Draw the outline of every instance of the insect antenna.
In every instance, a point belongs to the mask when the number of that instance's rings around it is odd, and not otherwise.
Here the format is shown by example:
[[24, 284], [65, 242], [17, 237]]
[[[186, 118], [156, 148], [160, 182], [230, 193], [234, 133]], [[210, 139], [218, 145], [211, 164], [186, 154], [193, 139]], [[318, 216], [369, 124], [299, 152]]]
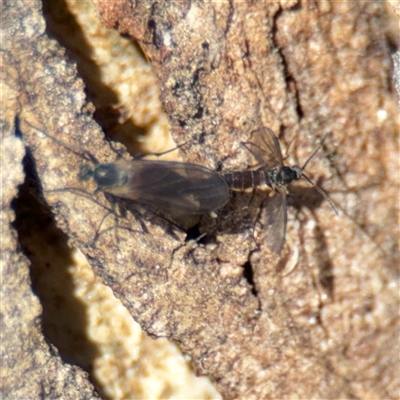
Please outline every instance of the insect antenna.
[[309, 162], [319, 150], [322, 146], [328, 134], [326, 134], [323, 138], [320, 143], [314, 151], [313, 151], [304, 164], [301, 169], [302, 171], [302, 175], [314, 188], [330, 205], [333, 209], [337, 215], [339, 214], [337, 209], [334, 205], [332, 201], [329, 197], [326, 192], [310, 179], [304, 172], [304, 170]]
[[322, 146], [324, 142], [327, 137], [328, 134], [326, 134], [323, 138], [320, 143], [314, 151], [313, 151], [304, 164], [301, 169], [304, 170], [309, 162], [319, 150]]
[[24, 122], [32, 128], [40, 132], [48, 138], [61, 146], [66, 148], [73, 153], [79, 157], [96, 165], [100, 163], [95, 157], [94, 155], [87, 151], [80, 152], [66, 144], [66, 143], [50, 135], [43, 130], [30, 123], [29, 121], [25, 120]]

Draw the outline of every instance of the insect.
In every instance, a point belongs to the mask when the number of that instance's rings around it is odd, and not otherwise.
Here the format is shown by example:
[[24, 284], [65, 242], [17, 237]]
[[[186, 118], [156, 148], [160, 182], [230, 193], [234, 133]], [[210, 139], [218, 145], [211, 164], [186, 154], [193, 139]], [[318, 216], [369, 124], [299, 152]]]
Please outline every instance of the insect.
[[165, 210], [174, 210], [190, 214], [203, 214], [212, 212], [222, 207], [229, 199], [229, 188], [227, 183], [221, 175], [205, 167], [195, 164], [181, 162], [134, 159], [130, 161], [121, 160], [111, 163], [99, 163], [93, 169], [85, 168], [80, 175], [83, 180], [92, 177], [97, 185], [98, 189], [116, 196], [127, 199], [134, 200]]
[[86, 152], [82, 153], [70, 147], [66, 144], [27, 122], [32, 127], [87, 161], [95, 165], [92, 169], [88, 164], [82, 166], [79, 178], [84, 181], [92, 178], [97, 185], [97, 189], [121, 198], [138, 201], [147, 205], [167, 211], [176, 211], [189, 214], [205, 214], [216, 210], [223, 206], [230, 198], [228, 184], [220, 174], [205, 167], [195, 164], [180, 162], [145, 160], [141, 158], [129, 160], [118, 160], [112, 163], [99, 163], [94, 156]]
[[253, 190], [258, 187], [266, 187], [273, 191], [272, 195], [268, 200], [266, 207], [267, 222], [266, 225], [266, 241], [267, 245], [272, 252], [279, 254], [285, 242], [287, 219], [287, 185], [293, 181], [301, 179], [303, 177], [326, 199], [335, 211], [337, 213], [336, 209], [332, 202], [323, 190], [315, 184], [305, 175], [304, 170], [311, 159], [322, 145], [324, 138], [320, 144], [309, 157], [302, 167], [295, 165], [291, 167], [284, 165], [281, 149], [278, 139], [272, 130], [266, 127], [262, 127], [253, 132], [254, 142], [245, 143], [245, 145], [262, 167], [255, 170], [243, 171], [238, 171], [222, 174], [231, 190], [238, 191], [245, 191], [249, 189]]

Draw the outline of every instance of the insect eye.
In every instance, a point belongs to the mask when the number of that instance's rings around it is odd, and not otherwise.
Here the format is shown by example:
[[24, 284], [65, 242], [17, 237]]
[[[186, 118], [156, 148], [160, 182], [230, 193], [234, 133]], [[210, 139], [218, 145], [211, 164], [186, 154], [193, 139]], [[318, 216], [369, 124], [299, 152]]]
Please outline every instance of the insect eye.
[[302, 177], [303, 174], [303, 170], [299, 166], [295, 165], [291, 168], [295, 174], [295, 178], [293, 179], [298, 180]]

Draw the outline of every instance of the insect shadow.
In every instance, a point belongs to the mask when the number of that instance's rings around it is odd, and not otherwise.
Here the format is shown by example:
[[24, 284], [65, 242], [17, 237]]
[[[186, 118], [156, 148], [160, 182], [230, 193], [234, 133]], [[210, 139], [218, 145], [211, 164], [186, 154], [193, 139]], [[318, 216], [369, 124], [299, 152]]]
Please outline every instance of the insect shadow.
[[[228, 184], [220, 174], [200, 165], [182, 162], [149, 160], [142, 159], [146, 155], [141, 155], [129, 161], [121, 159], [111, 163], [100, 163], [89, 151], [79, 152], [66, 144], [27, 122], [33, 128], [88, 162], [82, 166], [77, 178], [84, 181], [92, 178], [97, 187], [95, 193], [101, 191], [105, 193], [106, 198], [115, 204], [116, 200], [123, 209], [132, 211], [132, 201], [149, 207], [156, 215], [169, 222], [180, 230], [187, 221], [190, 225], [190, 217], [214, 212], [226, 204], [230, 197]], [[88, 193], [80, 189], [69, 188], [60, 190], [71, 190], [76, 193], [84, 195]], [[100, 226], [111, 212], [115, 212], [113, 206], [102, 219]], [[152, 154], [159, 156], [171, 151], [164, 152]], [[99, 226], [95, 238], [97, 240], [100, 230]], [[146, 228], [142, 222], [142, 228], [146, 233]]]

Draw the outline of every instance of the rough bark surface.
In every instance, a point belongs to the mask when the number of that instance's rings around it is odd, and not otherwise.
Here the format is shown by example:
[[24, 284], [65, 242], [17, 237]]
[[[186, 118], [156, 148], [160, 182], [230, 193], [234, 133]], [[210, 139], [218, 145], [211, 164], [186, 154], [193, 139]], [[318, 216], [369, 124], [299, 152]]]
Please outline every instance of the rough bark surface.
[[[0, 299], [1, 319], [0, 329], [1, 333], [0, 350], [1, 360], [0, 377], [0, 395], [2, 399], [20, 399], [59, 398], [66, 399], [99, 398], [88, 378], [88, 374], [77, 366], [64, 363], [55, 344], [43, 336], [44, 310], [37, 296], [32, 290], [32, 281], [35, 271], [25, 255], [31, 250], [33, 254], [39, 250], [33, 247], [24, 249], [23, 235], [37, 238], [36, 243], [40, 243], [39, 230], [49, 232], [49, 225], [54, 232], [54, 224], [50, 224], [49, 215], [42, 213], [31, 193], [35, 193], [33, 182], [27, 178], [23, 165], [27, 149], [19, 137], [21, 133], [14, 123], [14, 119], [21, 106], [19, 101], [28, 81], [21, 79], [19, 66], [28, 62], [29, 52], [23, 55], [21, 46], [17, 48], [12, 46], [26, 44], [29, 38], [34, 42], [38, 40], [38, 30], [31, 37], [31, 24], [27, 22], [28, 17], [23, 10], [24, 2], [13, 2], [12, 7], [7, 8], [3, 5], [2, 13], [3, 29], [2, 36], [1, 105], [2, 111], [1, 128], [2, 132], [1, 145], [1, 210], [0, 214], [1, 230], [1, 295]], [[23, 203], [17, 222], [15, 212], [15, 204], [26, 198], [35, 204]], [[54, 235], [45, 237], [47, 241], [54, 243], [56, 237]], [[46, 253], [44, 257], [52, 256]]]
[[[85, 85], [63, 49], [45, 34], [43, 22], [35, 10], [26, 11], [17, 1], [3, 10], [9, 12], [7, 34], [11, 41], [3, 52], [6, 68], [3, 80], [19, 95], [11, 109], [20, 113], [23, 139], [30, 150], [41, 189], [36, 197], [54, 216], [58, 227], [86, 254], [98, 274], [108, 284], [150, 336], [174, 339], [190, 357], [199, 373], [212, 376], [224, 398], [399, 398], [398, 313], [398, 110], [390, 79], [390, 54], [385, 34], [386, 14], [379, 2], [272, 2], [236, 3], [171, 1], [167, 6], [149, 2], [96, 2], [104, 23], [137, 41], [152, 66], [161, 86], [163, 104], [171, 121], [173, 136], [178, 144], [190, 141], [183, 154], [184, 160], [223, 170], [245, 169], [255, 162], [240, 142], [248, 139], [252, 130], [262, 125], [271, 127], [280, 137], [284, 150], [290, 142], [290, 156], [301, 165], [324, 134], [329, 133], [323, 149], [328, 157], [316, 156], [306, 172], [327, 190], [340, 211], [338, 218], [310, 187], [300, 184], [290, 189], [292, 194], [286, 246], [279, 258], [270, 254], [263, 240], [265, 216], [262, 211], [266, 195], [256, 194], [248, 210], [242, 210], [250, 196], [238, 194], [216, 218], [204, 217], [199, 227], [208, 234], [203, 244], [184, 244], [184, 235], [158, 216], [129, 207], [116, 230], [112, 216], [101, 222], [111, 206], [105, 194], [83, 196], [68, 188], [94, 189], [89, 183], [76, 181], [82, 159], [66, 148], [23, 122], [29, 121], [75, 149], [90, 151], [102, 162], [113, 161], [116, 155], [94, 122], [84, 94]], [[32, 315], [8, 316], [26, 321], [40, 313], [38, 306]], [[100, 235], [93, 241], [100, 224]], [[2, 271], [9, 277], [10, 268]]]

